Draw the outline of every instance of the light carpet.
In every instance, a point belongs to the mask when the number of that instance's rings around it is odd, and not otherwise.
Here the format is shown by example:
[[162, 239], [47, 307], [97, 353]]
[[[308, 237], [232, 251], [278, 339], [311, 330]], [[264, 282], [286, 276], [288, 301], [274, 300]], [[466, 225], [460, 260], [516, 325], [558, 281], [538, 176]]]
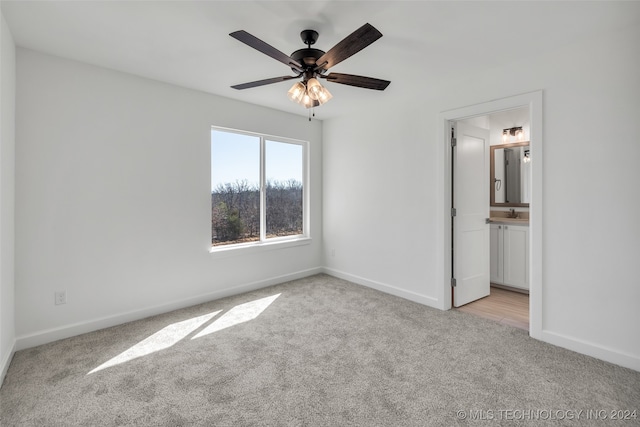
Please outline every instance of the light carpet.
[[640, 373], [531, 339], [525, 331], [457, 311], [443, 312], [326, 275], [318, 275], [16, 352], [0, 392], [0, 426], [354, 426], [551, 425], [639, 425], [638, 419], [611, 421], [611, 411], [640, 411]]

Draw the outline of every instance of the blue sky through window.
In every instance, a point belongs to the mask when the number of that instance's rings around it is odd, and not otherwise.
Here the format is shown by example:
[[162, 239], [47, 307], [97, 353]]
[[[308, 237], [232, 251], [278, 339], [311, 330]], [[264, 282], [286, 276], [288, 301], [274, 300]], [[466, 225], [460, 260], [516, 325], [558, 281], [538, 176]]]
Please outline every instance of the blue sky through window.
[[266, 140], [266, 177], [267, 181], [277, 181], [284, 182], [293, 179], [301, 183], [303, 182], [302, 170], [303, 166], [303, 147], [300, 145]]
[[[218, 184], [233, 183], [237, 181], [247, 180], [250, 184], [258, 186], [259, 182], [260, 154], [260, 137], [229, 132], [212, 129], [211, 136], [211, 185], [212, 191]], [[267, 180], [278, 181], [286, 181], [293, 179], [303, 182], [303, 149], [301, 145], [266, 140], [266, 174]]]

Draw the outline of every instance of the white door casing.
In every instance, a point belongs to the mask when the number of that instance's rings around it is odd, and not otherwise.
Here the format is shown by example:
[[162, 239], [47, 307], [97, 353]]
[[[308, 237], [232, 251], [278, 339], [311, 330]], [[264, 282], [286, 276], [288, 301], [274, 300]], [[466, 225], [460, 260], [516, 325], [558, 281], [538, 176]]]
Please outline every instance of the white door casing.
[[489, 130], [476, 127], [460, 122], [455, 122], [455, 135], [457, 142], [453, 150], [453, 207], [456, 213], [453, 219], [453, 274], [455, 281], [453, 296], [453, 306], [458, 307], [490, 294], [490, 238], [489, 234], [490, 226], [487, 221], [489, 217]]
[[439, 267], [436, 272], [437, 280], [440, 284], [438, 295], [439, 309], [448, 310], [452, 308], [452, 290], [451, 286], [452, 264], [451, 250], [452, 246], [452, 219], [451, 215], [452, 201], [452, 149], [450, 143], [452, 122], [483, 116], [494, 113], [524, 107], [529, 109], [530, 130], [531, 176], [529, 246], [529, 261], [530, 308], [529, 331], [531, 337], [556, 344], [561, 342], [569, 348], [575, 349], [567, 341], [543, 332], [543, 312], [542, 308], [543, 292], [542, 276], [543, 268], [542, 250], [543, 206], [542, 192], [544, 155], [542, 130], [543, 126], [543, 90], [530, 92], [444, 111], [438, 115], [438, 125], [439, 153], [441, 160], [438, 172], [443, 185], [437, 196], [437, 204], [443, 208], [438, 212], [439, 231], [437, 238], [441, 250], [438, 257]]

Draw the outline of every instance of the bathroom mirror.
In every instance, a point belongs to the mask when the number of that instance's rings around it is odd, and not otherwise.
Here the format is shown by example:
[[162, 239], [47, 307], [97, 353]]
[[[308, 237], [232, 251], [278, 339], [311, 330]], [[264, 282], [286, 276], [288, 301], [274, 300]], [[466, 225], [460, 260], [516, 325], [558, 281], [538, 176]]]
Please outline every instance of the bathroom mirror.
[[495, 145], [490, 147], [490, 206], [519, 207], [528, 207], [530, 198], [531, 172], [531, 160], [528, 141], [515, 143]]

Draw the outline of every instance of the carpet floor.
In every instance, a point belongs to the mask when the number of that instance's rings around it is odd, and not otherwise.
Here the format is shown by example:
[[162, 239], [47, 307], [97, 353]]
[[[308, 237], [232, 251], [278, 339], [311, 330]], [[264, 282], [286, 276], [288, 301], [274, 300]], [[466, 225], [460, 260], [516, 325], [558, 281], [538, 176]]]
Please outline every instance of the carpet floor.
[[640, 373], [532, 339], [522, 330], [454, 310], [443, 312], [326, 275], [317, 275], [16, 352], [0, 392], [0, 426], [319, 426], [590, 425], [640, 425]]

